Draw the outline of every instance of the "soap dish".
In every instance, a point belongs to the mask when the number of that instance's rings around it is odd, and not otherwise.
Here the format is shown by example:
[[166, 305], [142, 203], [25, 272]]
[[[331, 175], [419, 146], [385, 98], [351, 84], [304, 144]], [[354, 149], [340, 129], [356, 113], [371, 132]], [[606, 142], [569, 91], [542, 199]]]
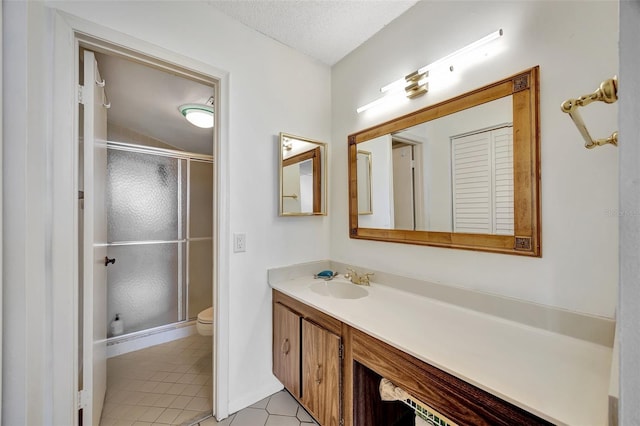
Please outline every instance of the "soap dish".
[[334, 278], [334, 277], [338, 275], [338, 273], [330, 270], [324, 270], [316, 274], [314, 274], [314, 279], [319, 279], [330, 280]]

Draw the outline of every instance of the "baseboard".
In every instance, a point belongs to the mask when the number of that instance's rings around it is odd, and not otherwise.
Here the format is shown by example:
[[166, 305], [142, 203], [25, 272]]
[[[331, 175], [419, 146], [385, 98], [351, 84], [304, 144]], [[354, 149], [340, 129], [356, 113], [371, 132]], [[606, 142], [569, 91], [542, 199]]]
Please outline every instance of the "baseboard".
[[283, 389], [283, 385], [275, 379], [273, 381], [257, 390], [248, 394], [243, 395], [237, 399], [229, 401], [229, 413], [231, 414], [239, 411]]
[[161, 331], [140, 336], [132, 336], [130, 339], [125, 337], [121, 340], [107, 343], [107, 358], [113, 357], [127, 353], [143, 349], [160, 344], [165, 343], [187, 337], [198, 333], [194, 324], [168, 330]]

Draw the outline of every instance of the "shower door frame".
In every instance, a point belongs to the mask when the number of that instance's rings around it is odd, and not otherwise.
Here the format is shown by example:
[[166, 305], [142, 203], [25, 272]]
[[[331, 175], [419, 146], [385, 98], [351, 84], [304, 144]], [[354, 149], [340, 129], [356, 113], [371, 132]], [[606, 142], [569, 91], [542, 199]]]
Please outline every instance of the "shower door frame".
[[[107, 345], [116, 342], [142, 337], [177, 328], [190, 325], [196, 317], [190, 314], [189, 305], [189, 293], [190, 271], [189, 260], [190, 242], [204, 241], [209, 240], [213, 246], [215, 234], [212, 228], [212, 237], [191, 237], [190, 221], [191, 201], [191, 162], [194, 161], [211, 164], [215, 172], [215, 161], [212, 155], [154, 147], [130, 143], [107, 140], [107, 151], [111, 149], [148, 155], [162, 156], [178, 160], [178, 188], [179, 193], [178, 206], [178, 240], [151, 240], [107, 242], [107, 247], [126, 246], [134, 246], [146, 244], [178, 244], [178, 298], [177, 302], [178, 317], [176, 321], [107, 338]], [[186, 160], [186, 183], [183, 188], [180, 182], [182, 178], [180, 170], [182, 166], [180, 160]], [[186, 213], [182, 219], [182, 197], [186, 197]], [[185, 235], [181, 235], [183, 220]], [[184, 252], [180, 245], [184, 243]], [[186, 311], [182, 314], [183, 306]], [[213, 271], [213, 258], [211, 267]], [[180, 319], [183, 315], [185, 319]]]

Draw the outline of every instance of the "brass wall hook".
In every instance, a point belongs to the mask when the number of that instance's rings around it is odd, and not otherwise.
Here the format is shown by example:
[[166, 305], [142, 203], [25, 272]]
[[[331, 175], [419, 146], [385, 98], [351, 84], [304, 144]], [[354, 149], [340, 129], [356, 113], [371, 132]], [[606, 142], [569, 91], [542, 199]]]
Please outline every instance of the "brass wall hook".
[[569, 99], [562, 103], [561, 108], [562, 111], [569, 114], [577, 128], [585, 140], [585, 147], [589, 149], [606, 144], [611, 144], [617, 146], [617, 131], [613, 132], [608, 138], [594, 139], [590, 135], [578, 110], [578, 107], [586, 106], [595, 101], [601, 101], [610, 104], [617, 101], [617, 78], [615, 75], [613, 78], [603, 81], [598, 89], [594, 92], [590, 94], [584, 95], [576, 99]]

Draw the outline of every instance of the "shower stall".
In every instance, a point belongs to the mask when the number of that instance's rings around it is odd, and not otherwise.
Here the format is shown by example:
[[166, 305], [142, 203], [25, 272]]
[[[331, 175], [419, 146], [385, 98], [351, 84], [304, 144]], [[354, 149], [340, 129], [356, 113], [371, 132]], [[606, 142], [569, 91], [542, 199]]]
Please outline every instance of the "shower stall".
[[124, 326], [124, 332], [115, 336], [110, 332], [108, 341], [116, 341], [125, 336], [131, 338], [181, 326], [196, 318], [199, 312], [212, 306], [213, 278], [213, 160], [212, 156], [116, 142], [107, 142], [108, 159], [106, 184], [108, 225], [107, 257], [116, 261], [107, 269], [107, 312], [109, 324], [118, 315]]

